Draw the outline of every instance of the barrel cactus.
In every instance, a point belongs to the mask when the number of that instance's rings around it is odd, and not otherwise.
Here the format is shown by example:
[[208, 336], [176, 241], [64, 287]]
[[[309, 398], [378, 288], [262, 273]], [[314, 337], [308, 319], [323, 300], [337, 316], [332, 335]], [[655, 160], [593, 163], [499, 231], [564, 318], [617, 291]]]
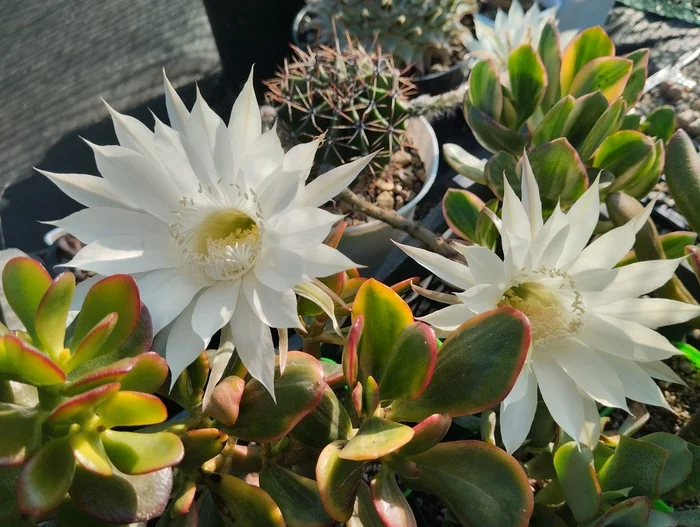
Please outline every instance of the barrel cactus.
[[308, 0], [309, 7], [319, 16], [318, 27], [322, 39], [334, 34], [334, 29], [341, 38], [348, 32], [369, 48], [376, 40], [403, 65], [414, 65], [420, 74], [426, 73], [432, 65], [448, 63], [451, 56], [465, 49], [472, 34], [462, 22], [465, 16], [478, 11], [478, 3], [473, 0]]

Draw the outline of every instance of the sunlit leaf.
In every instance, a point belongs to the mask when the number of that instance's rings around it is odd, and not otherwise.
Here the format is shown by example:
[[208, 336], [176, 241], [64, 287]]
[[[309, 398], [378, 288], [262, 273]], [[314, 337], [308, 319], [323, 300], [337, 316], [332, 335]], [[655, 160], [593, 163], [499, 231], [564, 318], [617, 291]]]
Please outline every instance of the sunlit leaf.
[[334, 520], [344, 522], [350, 518], [353, 512], [353, 507], [363, 472], [365, 462], [345, 460], [339, 456], [346, 445], [347, 441], [337, 441], [326, 446], [319, 456], [316, 468], [316, 478], [322, 502], [325, 509]]
[[184, 451], [182, 443], [177, 436], [169, 432], [149, 433], [121, 432], [107, 429], [102, 435], [103, 444], [107, 454], [116, 468], [120, 471], [130, 475], [137, 475], [149, 473], [178, 464], [183, 459]]
[[343, 459], [357, 461], [374, 460], [398, 450], [412, 439], [414, 432], [410, 427], [377, 416], [373, 416], [364, 421], [356, 435], [344, 446], [339, 455]]
[[52, 283], [50, 275], [39, 262], [28, 257], [18, 257], [10, 260], [4, 267], [2, 278], [4, 293], [10, 306], [32, 337], [36, 337], [35, 326], [34, 322], [37, 309], [44, 295]]

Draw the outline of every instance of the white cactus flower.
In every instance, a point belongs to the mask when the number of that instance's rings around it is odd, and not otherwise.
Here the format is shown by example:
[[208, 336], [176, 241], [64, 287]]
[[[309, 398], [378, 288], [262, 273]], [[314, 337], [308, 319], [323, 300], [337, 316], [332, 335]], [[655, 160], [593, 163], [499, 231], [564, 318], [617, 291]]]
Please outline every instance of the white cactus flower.
[[190, 113], [166, 78], [164, 82], [170, 127], [156, 119], [154, 132], [135, 119], [110, 109], [120, 146], [91, 145], [101, 177], [42, 172], [64, 192], [87, 208], [54, 223], [87, 244], [68, 265], [107, 275], [126, 272], [136, 278], [142, 299], [152, 315], [154, 332], [165, 345], [165, 355], [174, 379], [205, 349], [214, 333], [228, 324], [235, 349], [251, 374], [273, 392], [275, 354], [270, 328], [299, 328], [296, 293], [319, 301], [332, 316], [332, 301], [312, 280], [357, 266], [340, 252], [322, 243], [340, 217], [318, 208], [343, 190], [370, 161], [368, 156], [332, 170], [305, 184], [320, 140], [295, 146], [285, 154], [275, 130], [261, 134], [261, 116], [252, 84], [252, 73], [233, 107], [228, 128], [199, 95]]
[[650, 214], [651, 205], [629, 222], [602, 235], [588, 245], [599, 217], [599, 189], [597, 180], [566, 214], [557, 206], [550, 218], [544, 223], [538, 186], [526, 157], [520, 201], [506, 181], [502, 220], [491, 214], [501, 234], [504, 260], [485, 247], [457, 245], [457, 250], [465, 257], [468, 266], [415, 247], [401, 246], [408, 255], [442, 279], [465, 291], [453, 294], [454, 304], [421, 318], [445, 335], [475, 315], [502, 306], [510, 306], [524, 313], [531, 323], [532, 341], [525, 364], [512, 390], [501, 404], [500, 424], [503, 440], [508, 451], [514, 452], [527, 437], [536, 411], [539, 390], [553, 418], [564, 431], [577, 441], [593, 447], [598, 441], [600, 422], [596, 403], [627, 409], [626, 398], [648, 404], [669, 407], [653, 378], [674, 382], [682, 382], [672, 370], [660, 361], [678, 353], [675, 347], [653, 328], [684, 322], [700, 315], [700, 307], [661, 298], [638, 298], [666, 284], [683, 259], [643, 261], [618, 268], [614, 267], [633, 246], [636, 234]]

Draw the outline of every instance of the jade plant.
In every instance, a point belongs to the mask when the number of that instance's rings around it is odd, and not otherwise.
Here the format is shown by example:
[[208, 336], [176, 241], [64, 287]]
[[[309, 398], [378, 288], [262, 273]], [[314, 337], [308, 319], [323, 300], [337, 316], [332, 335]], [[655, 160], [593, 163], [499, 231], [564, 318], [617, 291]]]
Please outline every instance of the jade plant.
[[448, 144], [443, 147], [446, 159], [459, 172], [490, 187], [496, 196], [502, 201], [504, 173], [514, 188], [518, 188], [523, 166], [522, 155], [526, 150], [540, 186], [545, 211], [551, 211], [558, 201], [564, 209], [578, 198], [595, 178], [600, 178], [602, 192], [624, 192], [636, 198], [643, 198], [658, 181], [664, 166], [665, 152], [664, 144], [675, 128], [675, 119], [669, 108], [658, 108], [643, 120], [629, 112], [641, 95], [647, 74], [648, 50], [641, 49], [624, 56], [615, 56], [615, 47], [608, 35], [598, 26], [581, 31], [562, 51], [554, 22], [545, 24], [537, 49], [527, 43], [518, 47], [509, 54], [507, 78], [501, 79], [498, 67], [490, 60], [480, 61], [473, 69], [464, 103], [464, 112], [467, 122], [481, 145], [495, 155], [484, 164], [456, 145]]
[[150, 351], [151, 325], [148, 311], [142, 306], [134, 279], [124, 275], [115, 275], [97, 282], [87, 293], [80, 311], [67, 328], [67, 320], [75, 287], [75, 275], [65, 272], [54, 279], [33, 259], [21, 257], [8, 262], [2, 276], [4, 290], [10, 305], [25, 328], [14, 332], [0, 326], [0, 486], [3, 506], [0, 511], [3, 526], [19, 520], [20, 515], [29, 520], [45, 519], [53, 514], [70, 516], [77, 509], [99, 520], [118, 523], [145, 521], [159, 515], [167, 504], [173, 479], [172, 467], [183, 459], [183, 446], [177, 435], [167, 432], [144, 433], [133, 428], [159, 423], [167, 419], [166, 406], [153, 394], [165, 380], [168, 372], [165, 360]]

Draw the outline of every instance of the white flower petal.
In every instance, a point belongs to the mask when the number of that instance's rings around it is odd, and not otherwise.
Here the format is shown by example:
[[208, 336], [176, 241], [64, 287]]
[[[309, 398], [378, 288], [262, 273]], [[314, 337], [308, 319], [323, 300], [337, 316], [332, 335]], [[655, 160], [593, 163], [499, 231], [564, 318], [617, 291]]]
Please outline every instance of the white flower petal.
[[531, 381], [535, 382], [535, 389], [536, 387], [536, 380], [530, 369], [530, 363], [526, 362], [523, 366], [517, 379], [511, 390], [505, 398], [503, 399], [501, 407], [502, 409], [507, 407], [511, 404], [520, 400], [527, 394], [529, 385]]
[[531, 245], [532, 265], [536, 268], [540, 266], [540, 261], [546, 259], [549, 263], [554, 259], [554, 252], [558, 258], [562, 252], [559, 249], [561, 232], [566, 232], [564, 240], [568, 240], [570, 229], [565, 229], [570, 226], [566, 216], [561, 210], [558, 202], [552, 214], [538, 234], [533, 240]]
[[532, 168], [526, 153], [524, 152], [522, 157], [523, 161], [523, 174], [521, 180], [521, 192], [523, 205], [529, 220], [531, 233], [530, 239], [533, 241], [543, 226], [542, 207], [539, 190]]
[[323, 290], [310, 281], [305, 280], [293, 288], [296, 294], [313, 302], [322, 309], [332, 322], [335, 331], [340, 337], [342, 334], [334, 313], [335, 307], [333, 299]]
[[595, 307], [593, 312], [637, 323], [650, 328], [682, 323], [696, 317], [700, 316], [700, 306], [661, 298], [644, 298], [642, 299], [626, 299]]
[[570, 229], [565, 247], [560, 257], [559, 262], [559, 266], [565, 266], [569, 264], [579, 256], [593, 234], [596, 225], [598, 221], [600, 205], [599, 196], [599, 181], [597, 177], [591, 186], [586, 191], [572, 206], [569, 210], [566, 215]]
[[180, 195], [192, 199], [199, 201], [200, 197], [198, 190], [199, 181], [196, 176], [185, 151], [179, 133], [156, 118], [155, 131], [155, 138], [154, 143], [157, 154], [157, 158], [172, 180]]
[[530, 241], [515, 235], [509, 232], [505, 232], [502, 238], [503, 244], [504, 256], [503, 265], [505, 273], [505, 283], [509, 281], [520, 274], [523, 269], [529, 270], [532, 269], [532, 259], [530, 249]]
[[501, 406], [500, 417], [500, 426], [501, 436], [508, 453], [512, 454], [524, 442], [528, 435], [533, 422], [537, 407], [537, 382], [534, 375], [530, 374], [525, 377], [523, 397], [506, 405], [504, 400]]
[[38, 169], [35, 169], [50, 180], [64, 193], [79, 203], [88, 207], [112, 207], [138, 211], [141, 210], [139, 206], [118, 192], [105, 178], [82, 174], [64, 174], [54, 173]]
[[312, 167], [314, 160], [321, 138], [318, 138], [310, 142], [298, 144], [289, 149], [284, 156], [283, 169], [286, 172], [298, 172], [302, 180], [306, 180]]
[[[211, 280], [196, 276], [188, 276], [180, 268], [156, 270], [137, 280], [142, 302], [145, 304], [151, 314], [154, 334], [160, 331], [179, 315], [201, 289], [212, 284]], [[191, 326], [191, 314], [188, 319]]]
[[291, 289], [279, 292], [271, 289], [258, 281], [255, 276], [250, 273], [243, 278], [243, 290], [250, 305], [258, 318], [264, 322], [268, 326], [276, 328], [301, 328], [299, 317], [297, 313], [297, 300], [294, 291]]
[[206, 348], [209, 343], [209, 338], [203, 339], [193, 330], [191, 322], [192, 315], [197, 299], [193, 299], [188, 306], [176, 319], [168, 336], [166, 347], [165, 356], [171, 371], [171, 388], [180, 375]]
[[635, 362], [619, 358], [613, 355], [601, 354], [601, 358], [607, 362], [614, 370], [622, 382], [625, 389], [625, 396], [633, 400], [646, 404], [664, 407], [671, 410], [661, 391], [649, 375], [646, 374]]
[[455, 293], [455, 296], [474, 312], [478, 314], [496, 308], [499, 301], [503, 295], [503, 289], [489, 284], [479, 284], [468, 289], [463, 292]]
[[[207, 104], [198, 96], [185, 129], [185, 134], [181, 135], [181, 143], [196, 177], [201, 186], [202, 191], [220, 200], [222, 195], [219, 175], [216, 170], [213, 153], [214, 145], [216, 138], [216, 130], [210, 130], [211, 118], [207, 116]], [[223, 127], [223, 122], [219, 119], [218, 126]]]
[[277, 291], [285, 291], [292, 288], [301, 282], [304, 272], [304, 263], [302, 257], [292, 251], [276, 246], [272, 246], [260, 255], [259, 259], [255, 266], [254, 271], [256, 277], [264, 284]]
[[333, 225], [345, 217], [321, 209], [310, 207], [293, 208], [270, 218], [266, 227], [276, 235], [274, 242], [291, 249], [307, 248], [322, 243], [331, 231]]
[[551, 356], [582, 391], [607, 406], [617, 407], [627, 409], [623, 385], [617, 376], [597, 354], [586, 345], [575, 339], [566, 339], [558, 345], [550, 349]]
[[464, 304], [455, 304], [435, 311], [425, 316], [417, 318], [422, 321], [442, 331], [454, 331], [463, 323], [477, 314]]
[[584, 424], [579, 438], [579, 442], [586, 445], [592, 450], [596, 447], [600, 439], [601, 425], [601, 421], [597, 406], [595, 401], [584, 394], [581, 394], [581, 398], [584, 410]]
[[318, 176], [305, 187], [299, 197], [297, 206], [319, 207], [336, 196], [350, 184], [357, 176], [371, 161], [375, 154], [371, 154], [358, 159], [335, 168]]
[[599, 351], [629, 360], [642, 361], [653, 361], [665, 359], [680, 353], [667, 339], [655, 331], [634, 322], [626, 321], [604, 315], [587, 313], [585, 317], [584, 325], [578, 336], [583, 343]]
[[324, 244], [320, 244], [315, 246], [293, 251], [303, 259], [304, 274], [310, 277], [324, 277], [332, 275], [339, 272], [359, 267], [358, 265], [338, 250]]
[[284, 158], [284, 153], [277, 132], [276, 127], [275, 127], [261, 135], [250, 144], [246, 150], [240, 168], [243, 176], [249, 187], [256, 191], [266, 178], [283, 166]]
[[462, 253], [466, 259], [474, 281], [476, 283], [487, 283], [503, 289], [506, 280], [503, 261], [493, 252], [485, 247], [477, 246], [470, 246], [463, 249]]
[[[258, 200], [264, 217], [270, 217], [285, 211], [295, 200], [299, 191], [301, 179], [299, 173], [291, 172], [285, 172], [278, 170], [268, 177], [260, 186], [257, 191]], [[321, 210], [313, 208], [312, 210]]]
[[222, 330], [221, 339], [221, 343], [218, 350], [216, 350], [213, 359], [210, 359], [211, 365], [211, 370], [202, 401], [202, 408], [206, 411], [214, 389], [219, 382], [223, 377], [227, 366], [233, 355], [234, 348], [230, 334], [230, 325], [227, 324]]
[[648, 375], [653, 378], [669, 382], [676, 383], [687, 386], [684, 380], [680, 377], [671, 368], [661, 361], [653, 361], [649, 362], [638, 362], [637, 365]]
[[[394, 243], [413, 259], [428, 270], [436, 275], [442, 280], [447, 283], [458, 288], [467, 289], [475, 284], [472, 274], [468, 267], [461, 263], [450, 260], [442, 256], [432, 252], [412, 246], [400, 244], [401, 243]], [[466, 247], [461, 245], [454, 248], [463, 254]]]
[[[233, 157], [233, 172], [230, 177], [235, 177], [236, 172], [242, 163], [244, 155], [251, 143], [261, 135], [262, 125], [261, 113], [258, 105], [253, 86], [253, 69], [252, 67], [249, 76], [242, 90], [234, 102], [229, 121], [228, 129]], [[229, 183], [234, 180], [230, 179], [225, 181]]]
[[189, 127], [194, 126], [196, 131], [200, 133], [202, 137], [207, 139], [209, 143], [209, 149], [213, 152], [216, 141], [217, 133], [220, 128], [225, 128], [225, 125], [221, 119], [210, 107], [206, 101], [202, 96], [198, 86], [196, 88], [196, 98], [188, 124]]
[[189, 117], [189, 113], [183, 102], [171, 84], [164, 72], [163, 71], [165, 93], [166, 107], [171, 127], [175, 130], [181, 133], [185, 133], [185, 126]]
[[146, 156], [156, 158], [156, 154], [154, 144], [154, 136], [151, 130], [138, 120], [130, 116], [122, 114], [113, 109], [107, 102], [103, 100], [112, 118], [115, 131], [118, 141], [121, 146], [132, 150]]
[[523, 204], [512, 189], [508, 180], [504, 177], [504, 195], [502, 213], [503, 228], [508, 232], [520, 238], [531, 241], [531, 228], [528, 216]]
[[221, 281], [204, 290], [199, 296], [193, 311], [191, 322], [192, 327], [196, 333], [204, 339], [211, 338], [215, 333], [229, 322], [234, 313], [241, 284], [241, 280], [235, 280], [233, 281]]
[[252, 377], [261, 383], [275, 399], [274, 387], [275, 353], [270, 328], [256, 316], [245, 295], [239, 295], [235, 312], [236, 316], [231, 319], [231, 335], [238, 355]]

